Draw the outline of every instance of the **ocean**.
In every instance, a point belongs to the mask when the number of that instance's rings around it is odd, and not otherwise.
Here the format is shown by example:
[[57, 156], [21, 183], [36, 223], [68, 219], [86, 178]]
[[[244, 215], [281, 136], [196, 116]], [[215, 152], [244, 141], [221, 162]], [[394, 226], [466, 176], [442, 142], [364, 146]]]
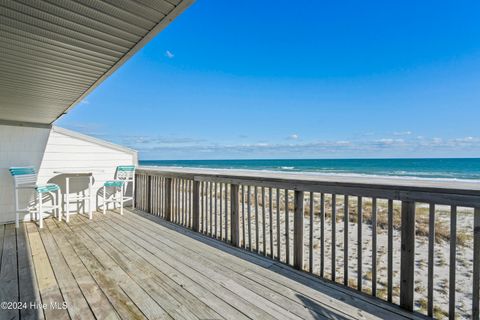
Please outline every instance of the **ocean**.
[[154, 166], [223, 169], [238, 169], [291, 172], [304, 172], [328, 175], [352, 175], [401, 177], [431, 179], [480, 180], [480, 158], [437, 158], [433, 159], [300, 159], [272, 159], [250, 160], [141, 160], [139, 165]]

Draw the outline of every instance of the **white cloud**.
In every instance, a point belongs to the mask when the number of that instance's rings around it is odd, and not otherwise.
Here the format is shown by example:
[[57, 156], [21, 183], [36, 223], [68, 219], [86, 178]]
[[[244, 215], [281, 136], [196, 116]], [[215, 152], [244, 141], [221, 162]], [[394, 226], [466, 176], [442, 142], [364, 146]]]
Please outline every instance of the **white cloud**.
[[403, 139], [397, 139], [385, 138], [383, 139], [375, 140], [374, 142], [379, 145], [382, 146], [389, 146], [398, 144], [402, 144], [406, 141]]
[[300, 138], [298, 134], [293, 134], [289, 136], [288, 139], [291, 140], [298, 140]]
[[458, 138], [453, 141], [457, 142], [464, 143], [474, 142], [476, 139], [474, 137], [468, 136], [470, 137]]
[[170, 59], [174, 58], [174, 55], [171, 51], [167, 50], [166, 49], [165, 56]]
[[351, 145], [351, 142], [350, 141], [340, 140], [341, 141], [336, 141], [336, 145], [342, 146], [342, 145], [344, 146]]
[[261, 147], [267, 147], [270, 145], [268, 143], [262, 142], [260, 143], [258, 143], [254, 146]]
[[394, 132], [393, 135], [398, 136], [407, 136], [413, 134], [413, 132], [409, 131], [404, 131], [400, 132]]
[[442, 155], [457, 154], [461, 150], [473, 153], [480, 154], [480, 137], [469, 136], [454, 138], [423, 137], [370, 139], [340, 140], [315, 140], [307, 141], [294, 139], [290, 135], [287, 141], [280, 142], [264, 141], [249, 142], [240, 140], [225, 143], [221, 143], [193, 137], [161, 136], [151, 136], [134, 135], [130, 136], [112, 136], [108, 140], [129, 146], [139, 151], [143, 154], [149, 154], [151, 158], [159, 157], [174, 158], [202, 158], [201, 154], [215, 155], [215, 157], [247, 158], [258, 157], [262, 158], [283, 157], [311, 157], [354, 156], [399, 155], [406, 156], [429, 155]]
[[84, 104], [87, 105], [91, 102], [88, 101], [90, 100], [84, 99], [80, 101], [80, 104]]
[[183, 137], [156, 136], [120, 136], [121, 143], [131, 146], [139, 148], [150, 148], [163, 147], [170, 146], [168, 147], [187, 146], [192, 146], [205, 141], [202, 139]]

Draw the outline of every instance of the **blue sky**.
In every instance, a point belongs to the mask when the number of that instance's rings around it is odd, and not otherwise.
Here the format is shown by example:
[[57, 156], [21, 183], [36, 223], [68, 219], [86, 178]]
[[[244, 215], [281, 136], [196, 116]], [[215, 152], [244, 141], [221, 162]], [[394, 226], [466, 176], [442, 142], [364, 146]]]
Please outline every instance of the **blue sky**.
[[194, 4], [75, 108], [55, 124], [138, 149], [141, 159], [323, 158], [444, 157], [480, 157], [480, 1], [308, 1], [198, 0]]

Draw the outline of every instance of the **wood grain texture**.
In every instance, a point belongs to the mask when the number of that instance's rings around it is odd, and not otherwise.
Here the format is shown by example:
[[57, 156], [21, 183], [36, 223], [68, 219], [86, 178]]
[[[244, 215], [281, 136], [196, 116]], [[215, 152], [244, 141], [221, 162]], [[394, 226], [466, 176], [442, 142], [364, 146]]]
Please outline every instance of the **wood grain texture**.
[[239, 193], [239, 185], [231, 185], [230, 193], [231, 205], [231, 243], [237, 247], [240, 247], [241, 243], [240, 234], [240, 222], [239, 201], [238, 197]]
[[173, 180], [170, 178], [166, 178], [165, 181], [165, 212], [167, 222], [172, 220], [172, 209], [173, 211], [172, 204], [172, 188]]
[[[138, 211], [136, 215], [125, 209], [124, 217], [112, 212], [106, 215], [94, 214], [93, 221], [79, 215], [73, 216], [69, 224], [46, 218], [45, 227], [42, 231], [33, 223], [26, 223], [28, 240], [22, 250], [30, 248], [33, 256], [32, 272], [39, 281], [38, 291], [46, 299], [58, 298], [67, 300], [69, 307], [64, 314], [66, 319], [94, 316], [98, 319], [191, 319], [284, 319], [371, 319], [386, 318], [391, 319], [420, 318], [417, 314], [405, 312], [383, 302], [307, 275], [272, 259], [256, 255], [168, 222], [155, 215], [148, 215]], [[62, 314], [46, 313], [46, 319], [62, 319]], [[297, 214], [299, 206], [295, 206]]]
[[400, 279], [400, 306], [407, 310], [413, 310], [414, 296], [414, 280], [415, 246], [415, 202], [402, 202], [401, 223], [402, 227], [401, 232], [401, 256]]
[[472, 315], [472, 319], [477, 320], [480, 318], [480, 264], [480, 208], [474, 208], [474, 232], [473, 267], [473, 289]]
[[284, 192], [285, 202], [285, 209], [284, 207], [285, 215], [285, 253], [286, 257], [285, 261], [288, 266], [290, 263], [290, 228], [289, 199], [289, 195], [288, 197], [289, 190], [285, 188]]
[[281, 237], [280, 218], [281, 213], [280, 206], [280, 189], [277, 188], [276, 191], [276, 229], [277, 239], [276, 243], [277, 247], [277, 255], [276, 257], [279, 262], [281, 259]]
[[262, 235], [263, 251], [263, 255], [266, 256], [267, 254], [267, 249], [266, 230], [266, 210], [265, 191], [265, 187], [262, 187], [261, 191], [262, 203]]
[[254, 188], [255, 208], [255, 248], [257, 253], [260, 253], [260, 244], [259, 246], [260, 241], [259, 238], [260, 240], [259, 234], [260, 236], [259, 225], [259, 206], [258, 191], [258, 187], [255, 186]]
[[373, 197], [372, 202], [372, 223], [371, 221], [372, 227], [372, 272], [372, 295], [375, 296], [377, 295], [377, 199]]
[[269, 188], [269, 242], [270, 254], [270, 258], [274, 259], [274, 252], [273, 233], [273, 193], [272, 188]]
[[388, 253], [387, 274], [387, 301], [392, 302], [393, 294], [393, 200], [388, 200], [388, 206], [387, 210], [388, 220], [388, 237], [387, 244], [388, 248], [387, 249]]
[[455, 319], [456, 301], [456, 273], [457, 235], [457, 209], [456, 205], [451, 207], [450, 224], [450, 252], [449, 261], [450, 259], [449, 268], [449, 319]]
[[331, 205], [332, 209], [331, 216], [331, 243], [332, 241], [331, 248], [331, 280], [336, 283], [336, 271], [337, 267], [336, 254], [336, 215], [337, 211], [336, 206], [336, 194], [332, 194], [332, 201]]
[[362, 203], [363, 201], [362, 197], [358, 197], [357, 202], [357, 290], [362, 291], [363, 268], [363, 207]]
[[192, 216], [193, 224], [192, 226], [194, 231], [198, 232], [202, 231], [200, 229], [201, 218], [200, 217], [200, 182], [196, 181], [193, 181], [193, 191], [192, 189], [193, 195], [193, 200], [192, 198], [193, 203], [193, 207]]
[[[57, 282], [48, 256], [43, 245], [40, 235], [36, 225], [29, 223], [27, 226], [29, 242], [31, 249], [36, 275], [38, 282], [38, 288], [42, 298], [42, 302], [48, 305], [63, 305], [64, 300]], [[45, 308], [44, 313], [46, 319], [70, 319], [68, 311], [60, 308]]]
[[241, 200], [242, 206], [241, 204], [242, 216], [242, 232], [243, 246], [246, 250], [247, 247], [246, 236], [246, 228], [245, 221], [246, 223], [245, 210], [245, 187], [243, 184], [241, 187]]
[[428, 243], [429, 247], [428, 252], [428, 272], [427, 289], [428, 303], [427, 308], [427, 312], [428, 316], [433, 317], [434, 305], [433, 297], [434, 289], [434, 270], [435, 266], [434, 264], [435, 232], [435, 204], [431, 203], [429, 205], [429, 234]]
[[[167, 231], [170, 235], [162, 235], [163, 232], [156, 231], [159, 223], [163, 225], [162, 221], [147, 215], [141, 215], [150, 220], [148, 227], [145, 220], [141, 220], [142, 227], [149, 229], [152, 235], [158, 238], [162, 237], [174, 242], [177, 242], [184, 238], [174, 237], [177, 231], [186, 235], [184, 247], [196, 251], [200, 255], [204, 257], [214, 254], [215, 256], [221, 252], [221, 256], [214, 258], [214, 265], [221, 265], [230, 269], [226, 274], [235, 277], [229, 273], [235, 270], [245, 277], [252, 277], [252, 280], [259, 282], [281, 294], [287, 295], [291, 289], [291, 285], [296, 286], [303, 296], [311, 298], [310, 294], [314, 294], [315, 290], [308, 289], [307, 287], [315, 287], [318, 289], [326, 283], [321, 281], [317, 278], [306, 277], [306, 273], [296, 271], [279, 262], [251, 253], [246, 253], [246, 251], [232, 247], [226, 247], [221, 243], [198, 234], [195, 234], [188, 230], [180, 228], [174, 225], [169, 225]], [[375, 307], [386, 308], [383, 315], [377, 314], [378, 317], [382, 318], [395, 319], [397, 315], [390, 313], [394, 310], [401, 313], [402, 317], [411, 318], [417, 318], [418, 314], [404, 312], [397, 308], [391, 306], [376, 299], [372, 300], [364, 295], [356, 295], [350, 290], [342, 290], [340, 286], [327, 282], [331, 288], [330, 294], [345, 292], [349, 294], [354, 294], [354, 299], [342, 296], [348, 304], [356, 305], [355, 299], [360, 299], [356, 302], [360, 303], [362, 309], [370, 309], [369, 304], [374, 302], [380, 304]], [[349, 309], [347, 318], [353, 318], [360, 317], [368, 319], [370, 316], [361, 311], [354, 311], [354, 309]], [[307, 303], [307, 309], [312, 306], [308, 301], [294, 294], [295, 300], [303, 303]], [[339, 307], [338, 303], [328, 299], [324, 301], [331, 307]], [[131, 216], [126, 216], [125, 219], [130, 219], [132, 223], [138, 219]], [[167, 244], [158, 244], [159, 249]], [[275, 273], [270, 272], [268, 269], [276, 269]], [[283, 284], [275, 288], [275, 283]], [[128, 229], [130, 227], [125, 223], [124, 228]], [[319, 292], [314, 295], [320, 298]], [[226, 272], [225, 270], [217, 269], [221, 272]], [[157, 242], [151, 241], [152, 245]], [[185, 257], [192, 259], [189, 255]], [[243, 277], [240, 282], [245, 281]], [[300, 284], [299, 282], [303, 283], [306, 287]], [[251, 269], [251, 272], [244, 272]], [[293, 308], [285, 305], [286, 308]], [[290, 279], [295, 279], [292, 283]], [[196, 240], [193, 244], [192, 239]], [[236, 259], [238, 256], [241, 260]], [[322, 308], [318, 303], [318, 307]], [[339, 317], [338, 313], [335, 317]], [[328, 312], [325, 308], [324, 311]]]
[[[21, 224], [17, 231], [17, 250], [18, 272], [19, 301], [29, 304], [32, 303], [39, 304], [41, 301], [34, 269], [30, 247], [28, 241], [25, 224]], [[20, 319], [44, 319], [44, 315], [42, 310], [33, 308], [27, 308], [20, 310]], [[3, 225], [0, 228], [0, 240], [2, 237], [2, 233]], [[0, 257], [1, 255], [1, 249], [0, 251]]]
[[320, 239], [320, 277], [324, 278], [325, 260], [325, 196], [322, 192], [320, 202], [320, 234], [321, 232]]
[[295, 268], [299, 270], [303, 270], [304, 248], [304, 193], [301, 191], [295, 191], [294, 198], [294, 243], [293, 245], [294, 259], [293, 263]]
[[348, 287], [349, 273], [349, 199], [348, 195], [345, 195], [344, 198], [344, 255], [343, 259], [344, 267], [344, 285]]
[[[3, 236], [3, 244], [2, 256], [0, 268], [0, 302], [13, 302], [18, 300], [19, 291], [17, 279], [17, 264], [16, 241], [16, 230], [14, 224], [11, 224], [0, 227], [4, 228], [4, 232], [0, 232], [0, 236]], [[0, 312], [5, 319], [19, 319], [20, 315], [19, 311], [13, 308], [9, 309], [1, 309]]]
[[314, 193], [310, 191], [309, 198], [309, 239], [308, 243], [309, 247], [309, 267], [308, 269], [312, 274], [313, 270], [313, 259], [314, 255], [313, 252], [314, 244], [313, 246], [314, 238], [314, 218], [313, 220], [314, 214]]

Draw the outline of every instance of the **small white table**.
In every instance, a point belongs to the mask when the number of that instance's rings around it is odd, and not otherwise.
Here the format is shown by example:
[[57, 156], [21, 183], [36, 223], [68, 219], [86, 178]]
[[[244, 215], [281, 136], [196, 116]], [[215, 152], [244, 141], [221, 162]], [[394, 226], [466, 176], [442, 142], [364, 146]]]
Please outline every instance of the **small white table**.
[[[55, 174], [65, 175], [66, 182], [65, 186], [66, 210], [65, 209], [66, 220], [67, 224], [69, 222], [70, 210], [69, 206], [71, 200], [79, 201], [83, 200], [84, 201], [88, 200], [89, 206], [89, 212], [88, 210], [89, 219], [92, 219], [92, 204], [93, 196], [92, 192], [93, 180], [93, 173], [100, 173], [104, 171], [100, 170], [60, 170], [58, 171], [54, 171]], [[88, 189], [88, 195], [80, 196], [82, 195], [77, 195], [71, 198], [70, 193], [70, 179], [82, 178], [87, 177], [89, 178]]]

